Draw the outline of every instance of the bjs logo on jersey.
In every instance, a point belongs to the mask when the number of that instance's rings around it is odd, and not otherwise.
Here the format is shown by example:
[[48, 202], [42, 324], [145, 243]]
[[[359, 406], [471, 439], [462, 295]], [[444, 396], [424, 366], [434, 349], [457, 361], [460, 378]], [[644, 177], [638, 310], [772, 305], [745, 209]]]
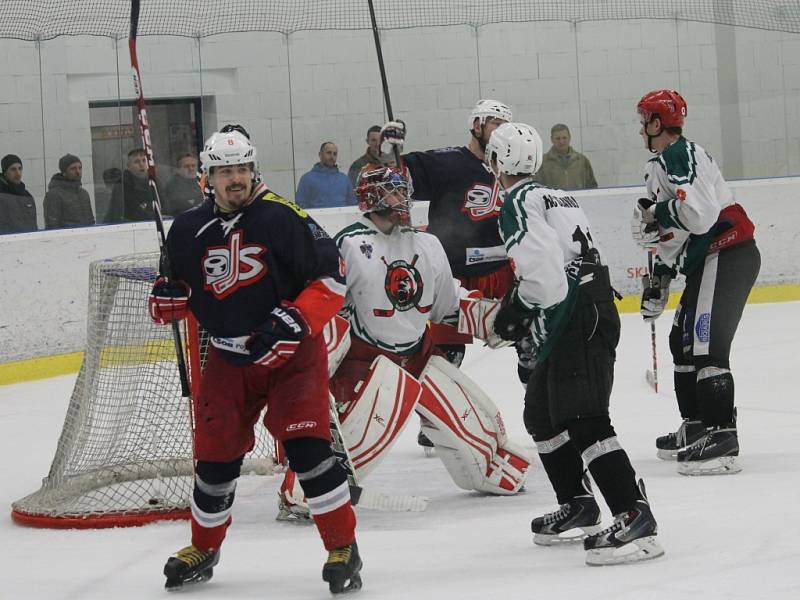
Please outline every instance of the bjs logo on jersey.
[[494, 217], [500, 210], [503, 204], [499, 191], [499, 186], [497, 182], [491, 187], [484, 184], [474, 184], [471, 188], [467, 190], [461, 212], [467, 214], [471, 220], [478, 221]]
[[253, 284], [260, 280], [268, 271], [267, 266], [260, 258], [266, 251], [265, 247], [258, 244], [242, 245], [243, 231], [234, 231], [229, 237], [228, 246], [211, 247], [207, 249], [203, 259], [204, 289], [211, 291], [215, 298], [220, 299], [227, 297], [241, 287]]

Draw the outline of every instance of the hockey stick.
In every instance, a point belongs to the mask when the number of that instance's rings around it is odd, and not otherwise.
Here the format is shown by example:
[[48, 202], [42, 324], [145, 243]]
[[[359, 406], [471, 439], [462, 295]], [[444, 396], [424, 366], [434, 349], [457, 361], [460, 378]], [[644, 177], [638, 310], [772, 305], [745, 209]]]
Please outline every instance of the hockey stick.
[[422, 512], [427, 508], [428, 498], [419, 496], [407, 495], [392, 495], [363, 488], [358, 483], [356, 472], [349, 453], [341, 433], [341, 427], [333, 395], [329, 393], [330, 413], [330, 425], [332, 437], [332, 446], [334, 453], [341, 461], [346, 471], [353, 506], [383, 511], [406, 512]]
[[[650, 325], [652, 361], [652, 370], [646, 370], [646, 379], [657, 394], [658, 392], [658, 381], [657, 358], [656, 332], [655, 321], [651, 320]], [[654, 261], [653, 256], [654, 251], [650, 250], [647, 255], [648, 261], [648, 273], [651, 278], [653, 275], [653, 265]]]
[[[140, 8], [140, 0], [131, 0], [129, 44], [129, 50], [134, 86], [137, 97], [136, 104], [139, 124], [143, 147], [146, 155], [148, 170], [148, 181], [153, 200], [153, 206], [154, 218], [158, 235], [160, 255], [159, 272], [161, 276], [169, 278], [171, 274], [170, 262], [166, 244], [166, 236], [162, 216], [160, 199], [156, 182], [155, 163], [150, 138], [149, 124], [147, 116], [136, 47], [138, 24]], [[172, 321], [172, 330], [175, 346], [182, 393], [183, 397], [190, 397], [190, 391], [181, 335], [178, 321]]]
[[[386, 74], [379, 33], [373, 4], [373, 0], [368, 0], [369, 9], [373, 34], [381, 78], [384, 101], [386, 106], [387, 116], [389, 121], [394, 121], [393, 112], [389, 92], [388, 82]], [[398, 147], [394, 145], [394, 155], [396, 164], [398, 169], [402, 169], [400, 158], [400, 153]]]

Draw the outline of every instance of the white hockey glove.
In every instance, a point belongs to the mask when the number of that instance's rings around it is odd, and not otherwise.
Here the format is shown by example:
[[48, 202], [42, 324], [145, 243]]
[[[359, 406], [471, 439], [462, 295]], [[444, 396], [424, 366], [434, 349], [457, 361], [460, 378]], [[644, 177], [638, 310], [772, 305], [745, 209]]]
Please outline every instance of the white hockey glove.
[[657, 246], [659, 239], [659, 229], [655, 215], [655, 203], [651, 200], [647, 198], [640, 198], [636, 202], [631, 223], [631, 230], [634, 241], [640, 246], [644, 248], [651, 248]]
[[404, 142], [406, 134], [406, 127], [404, 121], [397, 121], [390, 121], [384, 124], [381, 130], [380, 135], [381, 144], [380, 145], [380, 150], [383, 155], [392, 155], [396, 146], [398, 153], [402, 152]]
[[640, 312], [646, 322], [654, 321], [662, 314], [666, 307], [669, 296], [669, 290], [671, 279], [670, 275], [653, 276], [647, 275], [642, 278], [643, 289], [640, 308]]

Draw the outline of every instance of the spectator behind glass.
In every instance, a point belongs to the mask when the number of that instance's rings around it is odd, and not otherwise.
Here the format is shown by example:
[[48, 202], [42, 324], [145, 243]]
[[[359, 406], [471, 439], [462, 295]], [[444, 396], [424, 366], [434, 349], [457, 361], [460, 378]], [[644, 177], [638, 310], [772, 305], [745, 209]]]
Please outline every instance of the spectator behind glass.
[[319, 160], [310, 171], [304, 174], [299, 181], [296, 196], [296, 201], [302, 208], [323, 208], [345, 206], [353, 206], [357, 204], [353, 188], [347, 175], [339, 171], [337, 164], [338, 148], [334, 143], [329, 141], [322, 144], [318, 154]]
[[115, 185], [122, 181], [122, 172], [119, 168], [114, 167], [104, 170], [102, 176], [104, 185], [102, 189], [96, 186], [95, 193], [95, 210], [96, 214], [104, 219], [108, 214], [110, 205], [110, 201]]
[[0, 176], [0, 234], [37, 231], [36, 208], [34, 200], [22, 181], [23, 168], [21, 159], [17, 155], [9, 154], [2, 158], [0, 165], [2, 172]]
[[143, 221], [153, 219], [152, 195], [148, 182], [147, 158], [145, 152], [142, 148], [137, 148], [130, 151], [127, 156], [127, 167], [122, 176], [122, 181], [115, 185], [104, 221], [108, 223], [115, 223], [127, 221]]
[[364, 166], [368, 164], [380, 164], [380, 135], [381, 127], [377, 125], [373, 125], [368, 129], [366, 138], [367, 146], [365, 153], [351, 164], [348, 171], [348, 177], [353, 188], [356, 189], [358, 177]]
[[571, 136], [567, 125], [559, 123], [551, 127], [551, 137], [552, 147], [543, 157], [542, 166], [533, 178], [536, 182], [553, 189], [572, 190], [596, 188], [597, 184], [590, 161], [587, 157], [573, 149], [570, 144]]
[[59, 161], [59, 172], [53, 175], [50, 181], [47, 193], [44, 198], [44, 216], [46, 229], [53, 229], [93, 225], [95, 221], [88, 192], [82, 186], [82, 163], [79, 157], [67, 153]]
[[198, 161], [193, 153], [185, 153], [179, 157], [176, 164], [177, 168], [174, 175], [165, 188], [163, 200], [163, 211], [165, 215], [175, 216], [201, 204], [204, 198], [198, 179]]

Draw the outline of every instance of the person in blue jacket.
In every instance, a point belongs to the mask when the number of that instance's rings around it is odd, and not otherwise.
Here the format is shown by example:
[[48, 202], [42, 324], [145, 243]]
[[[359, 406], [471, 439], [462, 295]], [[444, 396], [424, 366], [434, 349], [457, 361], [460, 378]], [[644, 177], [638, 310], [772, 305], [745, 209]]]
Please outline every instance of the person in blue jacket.
[[337, 164], [338, 148], [333, 142], [327, 141], [320, 146], [319, 155], [319, 162], [301, 177], [298, 186], [295, 201], [303, 208], [324, 208], [344, 206], [353, 206], [357, 204], [351, 182], [345, 173], [339, 171]]

